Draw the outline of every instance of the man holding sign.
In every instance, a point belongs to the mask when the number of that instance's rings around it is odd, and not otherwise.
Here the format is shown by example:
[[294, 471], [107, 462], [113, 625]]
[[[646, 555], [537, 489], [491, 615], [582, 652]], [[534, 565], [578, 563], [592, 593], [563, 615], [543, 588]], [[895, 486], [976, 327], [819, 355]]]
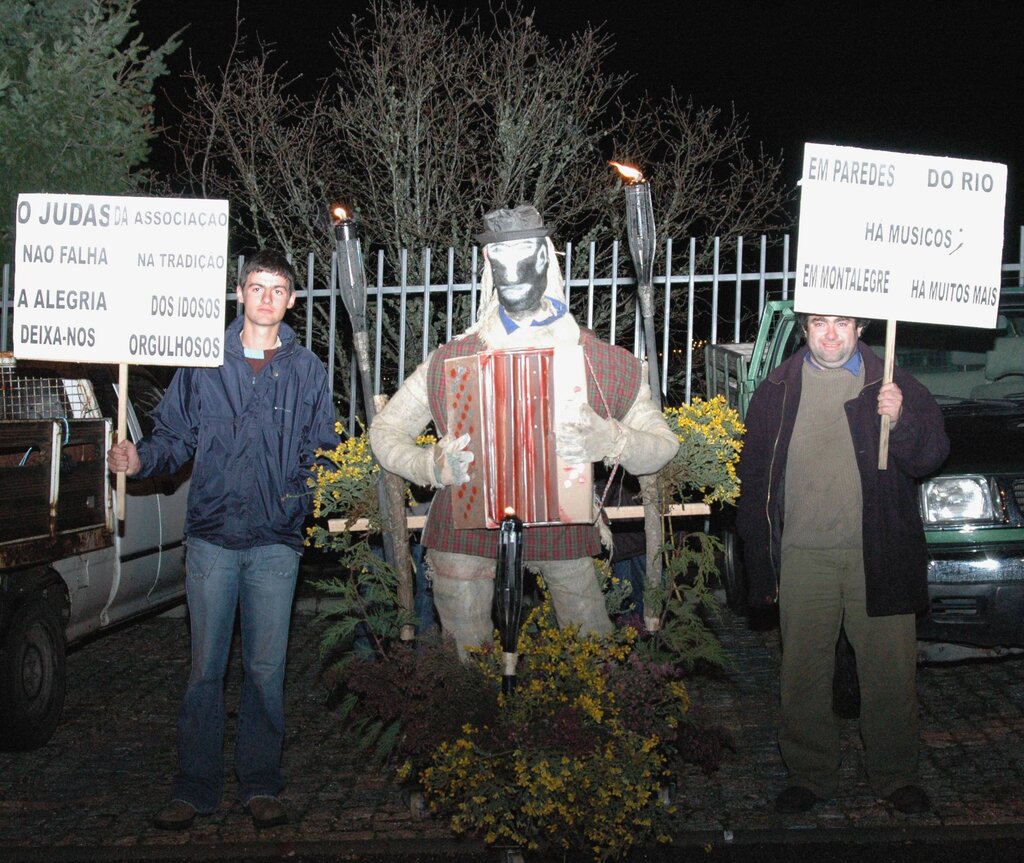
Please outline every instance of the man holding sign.
[[332, 449], [337, 443], [334, 410], [326, 373], [318, 358], [302, 346], [282, 319], [295, 302], [295, 271], [278, 252], [259, 251], [245, 262], [236, 291], [244, 312], [227, 327], [221, 368], [180, 368], [155, 414], [155, 430], [136, 447], [126, 439], [110, 449], [109, 469], [141, 477], [171, 474], [194, 457], [185, 531], [188, 545], [186, 590], [191, 624], [192, 670], [178, 720], [179, 769], [169, 803], [153, 819], [161, 829], [186, 829], [198, 814], [210, 814], [220, 806], [223, 784], [224, 681], [237, 608], [240, 612], [243, 675], [234, 763], [242, 799], [258, 828], [287, 822], [287, 813], [276, 797], [284, 785], [280, 767], [284, 727], [283, 682], [291, 609], [303, 539], [302, 528], [311, 503], [306, 482], [317, 448]]
[[[799, 319], [807, 344], [770, 374], [753, 395], [746, 417], [747, 430], [739, 470], [742, 490], [736, 525], [743, 539], [752, 606], [779, 603], [782, 640], [780, 747], [792, 783], [775, 798], [777, 812], [801, 813], [836, 793], [841, 756], [838, 724], [831, 707], [835, 644], [843, 625], [856, 654], [861, 688], [861, 728], [868, 778], [875, 792], [905, 814], [927, 811], [931, 803], [917, 783], [916, 613], [927, 605], [927, 554], [915, 480], [939, 468], [950, 450], [941, 413], [930, 393], [912, 377], [897, 369], [893, 382], [883, 383], [883, 363], [859, 338], [867, 321], [837, 315], [801, 314]], [[878, 456], [883, 416], [888, 418], [890, 434], [887, 470], [879, 470]]]

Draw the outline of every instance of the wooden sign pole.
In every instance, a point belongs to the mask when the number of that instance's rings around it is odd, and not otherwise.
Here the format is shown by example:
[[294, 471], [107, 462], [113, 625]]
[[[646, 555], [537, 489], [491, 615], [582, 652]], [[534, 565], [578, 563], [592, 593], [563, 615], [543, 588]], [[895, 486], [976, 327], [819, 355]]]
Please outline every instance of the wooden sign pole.
[[[890, 318], [887, 322], [884, 365], [883, 384], [891, 383], [893, 379], [895, 344], [896, 320]], [[881, 420], [878, 470], [887, 470], [890, 419], [889, 415], [882, 415]]]
[[[119, 363], [118, 387], [117, 442], [119, 443], [125, 440], [127, 436], [128, 363]], [[116, 473], [117, 520], [120, 528], [125, 519], [125, 503], [126, 475], [124, 471]]]

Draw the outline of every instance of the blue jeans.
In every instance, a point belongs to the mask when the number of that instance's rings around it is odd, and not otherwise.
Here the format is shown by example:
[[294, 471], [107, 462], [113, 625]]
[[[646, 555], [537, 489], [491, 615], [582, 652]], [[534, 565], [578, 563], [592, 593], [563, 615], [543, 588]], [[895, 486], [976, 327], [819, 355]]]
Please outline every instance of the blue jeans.
[[188, 538], [186, 592], [190, 616], [192, 661], [188, 685], [178, 716], [179, 771], [173, 783], [172, 797], [192, 804], [200, 813], [211, 813], [219, 807], [223, 790], [224, 692], [224, 680], [234, 629], [236, 608], [240, 609], [242, 659], [244, 675], [241, 691], [234, 766], [240, 787], [239, 797], [244, 805], [254, 796], [275, 796], [284, 786], [280, 767], [284, 730], [283, 689], [289, 627], [300, 554], [285, 545], [277, 544], [242, 550], [225, 549], [196, 538]]
[[417, 541], [413, 541], [411, 548], [411, 555], [416, 568], [415, 573], [414, 612], [417, 619], [416, 635], [424, 635], [433, 630], [438, 629], [434, 607], [433, 588], [428, 576], [425, 558], [425, 548]]
[[631, 588], [630, 601], [633, 607], [625, 610], [624, 616], [636, 615], [642, 620], [644, 616], [644, 594], [646, 583], [646, 574], [647, 558], [645, 554], [641, 554], [615, 562], [612, 567], [614, 576], [622, 582], [630, 582]]

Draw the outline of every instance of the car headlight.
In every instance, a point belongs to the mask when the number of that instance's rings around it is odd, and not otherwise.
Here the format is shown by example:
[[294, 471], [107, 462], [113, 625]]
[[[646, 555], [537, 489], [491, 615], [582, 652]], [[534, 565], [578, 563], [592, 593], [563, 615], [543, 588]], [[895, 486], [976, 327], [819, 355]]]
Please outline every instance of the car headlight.
[[997, 520], [997, 515], [1001, 510], [992, 484], [986, 477], [979, 475], [961, 475], [957, 476], [940, 476], [927, 481], [921, 485], [921, 501], [922, 517], [925, 524], [952, 524], [991, 523]]

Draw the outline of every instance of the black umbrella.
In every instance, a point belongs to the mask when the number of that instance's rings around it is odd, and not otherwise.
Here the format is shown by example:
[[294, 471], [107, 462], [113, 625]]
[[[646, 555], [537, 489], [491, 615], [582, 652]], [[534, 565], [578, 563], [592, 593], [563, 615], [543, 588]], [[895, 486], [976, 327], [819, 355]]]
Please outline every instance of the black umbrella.
[[495, 599], [503, 662], [502, 692], [508, 695], [514, 691], [518, 656], [518, 638], [522, 622], [523, 594], [523, 568], [522, 551], [523, 523], [509, 507], [500, 524], [496, 565]]

